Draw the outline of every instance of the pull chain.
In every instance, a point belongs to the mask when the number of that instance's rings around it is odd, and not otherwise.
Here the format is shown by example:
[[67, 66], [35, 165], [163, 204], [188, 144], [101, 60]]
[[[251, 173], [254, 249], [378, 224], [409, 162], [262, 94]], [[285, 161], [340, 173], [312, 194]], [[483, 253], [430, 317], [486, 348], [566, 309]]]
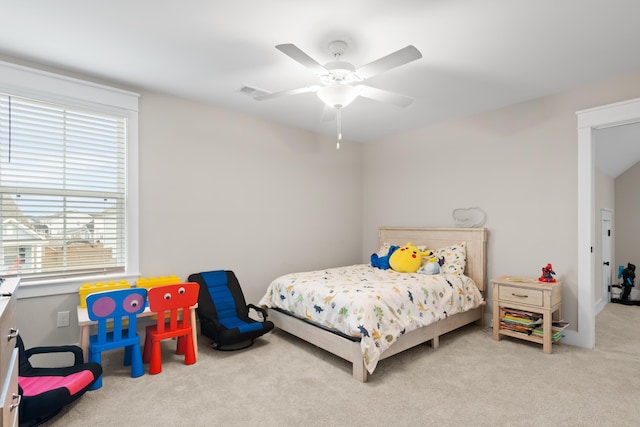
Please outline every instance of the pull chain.
[[337, 140], [336, 149], [339, 150], [340, 148], [340, 142], [342, 138], [341, 129], [341, 108], [337, 108]]

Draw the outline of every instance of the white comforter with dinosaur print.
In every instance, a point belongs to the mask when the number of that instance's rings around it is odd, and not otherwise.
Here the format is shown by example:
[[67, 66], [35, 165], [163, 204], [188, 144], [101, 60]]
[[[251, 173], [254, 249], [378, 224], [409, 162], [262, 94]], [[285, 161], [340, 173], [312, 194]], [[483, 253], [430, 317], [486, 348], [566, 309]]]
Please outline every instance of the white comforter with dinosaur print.
[[372, 374], [380, 358], [381, 354], [403, 334], [430, 324], [451, 315], [478, 307], [484, 303], [481, 293], [471, 278], [463, 275], [443, 274], [435, 275], [400, 273], [390, 270], [381, 270], [365, 264], [307, 272], [287, 274], [278, 278], [271, 283], [259, 304], [271, 308], [278, 308], [320, 325], [337, 330], [346, 335], [359, 338], [367, 370]]

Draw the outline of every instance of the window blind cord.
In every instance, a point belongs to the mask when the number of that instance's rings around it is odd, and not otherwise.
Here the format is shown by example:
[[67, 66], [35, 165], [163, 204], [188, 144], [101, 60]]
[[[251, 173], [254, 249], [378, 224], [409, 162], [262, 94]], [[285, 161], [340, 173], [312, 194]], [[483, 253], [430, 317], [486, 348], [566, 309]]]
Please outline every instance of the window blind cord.
[[12, 110], [11, 112], [12, 99], [10, 95], [8, 101], [8, 120], [9, 124], [8, 129], [8, 163], [11, 163], [11, 157], [12, 135]]

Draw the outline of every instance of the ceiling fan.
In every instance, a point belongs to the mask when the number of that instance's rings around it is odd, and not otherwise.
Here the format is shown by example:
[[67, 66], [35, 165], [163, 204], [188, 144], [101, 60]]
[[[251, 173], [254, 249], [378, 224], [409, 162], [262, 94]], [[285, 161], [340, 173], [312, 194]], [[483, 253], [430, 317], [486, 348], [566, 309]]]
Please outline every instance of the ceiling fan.
[[359, 96], [399, 106], [406, 107], [412, 103], [413, 99], [407, 96], [362, 84], [366, 80], [381, 73], [419, 59], [423, 55], [412, 44], [356, 69], [351, 63], [341, 61], [341, 57], [349, 45], [340, 39], [329, 43], [329, 50], [335, 59], [323, 66], [293, 44], [279, 44], [276, 48], [317, 75], [321, 84], [308, 86], [284, 91], [264, 93], [253, 97], [257, 101], [266, 100], [286, 96], [314, 92], [326, 105], [337, 111], [337, 147], [339, 150], [341, 137], [341, 110], [352, 102]]
[[285, 96], [312, 92], [316, 92], [319, 98], [328, 106], [338, 110], [348, 105], [359, 96], [403, 107], [410, 105], [413, 99], [404, 95], [361, 84], [365, 80], [381, 73], [419, 59], [423, 56], [418, 49], [410, 45], [356, 69], [353, 64], [339, 60], [348, 47], [347, 42], [340, 40], [329, 43], [329, 50], [335, 59], [323, 66], [293, 44], [279, 44], [276, 48], [313, 72], [319, 77], [321, 84], [277, 92], [263, 94], [253, 97], [259, 101]]

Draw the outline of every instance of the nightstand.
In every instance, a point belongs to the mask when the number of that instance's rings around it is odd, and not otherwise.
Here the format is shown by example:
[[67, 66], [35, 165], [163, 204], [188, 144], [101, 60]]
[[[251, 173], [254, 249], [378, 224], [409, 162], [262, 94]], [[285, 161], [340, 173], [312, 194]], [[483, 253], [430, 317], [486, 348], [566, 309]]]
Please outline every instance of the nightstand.
[[[535, 279], [512, 276], [503, 276], [491, 280], [493, 293], [493, 339], [497, 341], [504, 335], [542, 344], [544, 353], [548, 354], [552, 353], [552, 345], [554, 332], [553, 327], [553, 321], [561, 319], [561, 296], [562, 281], [558, 281], [550, 283], [542, 282]], [[520, 323], [517, 316], [522, 315], [524, 319], [529, 313], [534, 320], [531, 326], [527, 326], [525, 321]], [[508, 326], [501, 322], [506, 316], [516, 320]], [[542, 325], [542, 332], [537, 327]]]

